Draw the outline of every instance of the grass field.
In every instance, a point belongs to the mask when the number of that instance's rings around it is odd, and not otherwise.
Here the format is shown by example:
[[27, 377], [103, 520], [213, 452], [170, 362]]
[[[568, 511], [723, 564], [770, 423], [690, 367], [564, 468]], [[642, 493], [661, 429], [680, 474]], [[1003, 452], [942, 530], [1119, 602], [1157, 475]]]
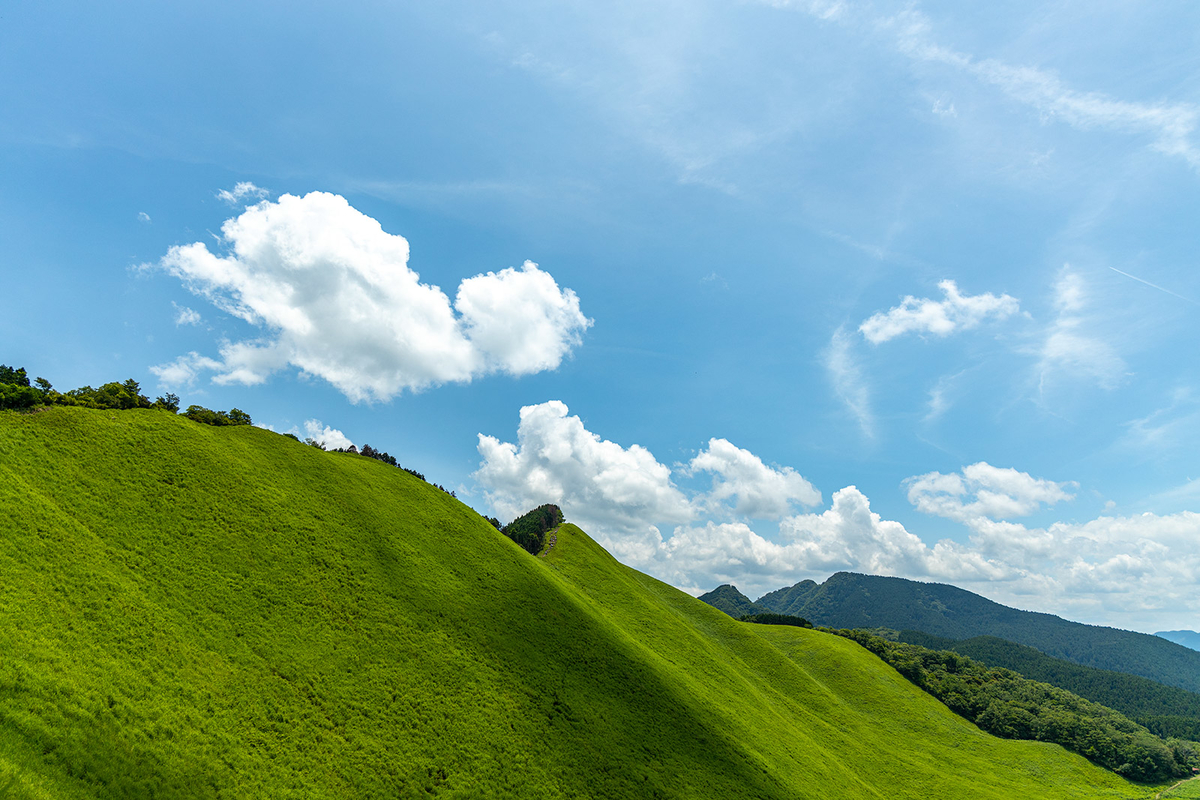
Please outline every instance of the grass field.
[[812, 631], [743, 624], [658, 581], [622, 566], [576, 527], [565, 524], [545, 557], [530, 557], [460, 502], [400, 470], [355, 455], [325, 453], [261, 429], [206, 427], [163, 412], [54, 408], [34, 414], [0, 413], [0, 790], [15, 798], [371, 797], [1134, 798], [1154, 795], [1055, 746], [998, 740], [957, 717], [852, 642]]

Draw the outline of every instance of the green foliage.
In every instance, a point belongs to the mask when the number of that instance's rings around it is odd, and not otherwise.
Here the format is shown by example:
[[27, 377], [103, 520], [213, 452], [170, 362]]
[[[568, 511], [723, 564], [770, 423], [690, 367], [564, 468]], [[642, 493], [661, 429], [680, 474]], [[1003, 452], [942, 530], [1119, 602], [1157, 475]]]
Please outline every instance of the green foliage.
[[199, 405], [190, 405], [182, 415], [195, 422], [216, 426], [230, 426], [251, 425], [251, 416], [235, 407], [228, 412], [212, 410]]
[[798, 615], [805, 603], [820, 586], [812, 580], [804, 580], [790, 587], [785, 587], [762, 596], [756, 604], [771, 612]]
[[952, 650], [989, 666], [1011, 669], [1027, 678], [1056, 686], [1121, 712], [1162, 738], [1178, 738], [1200, 741], [1200, 694], [1124, 673], [1087, 667], [1051, 657], [1033, 648], [989, 636], [960, 640], [937, 637], [917, 631], [901, 631], [899, 637], [900, 641], [938, 650]]
[[1047, 800], [1142, 798], [1149, 792], [1056, 747], [986, 736], [849, 640], [791, 626], [743, 625], [676, 589], [621, 565], [576, 527], [563, 524], [545, 558], [525, 558], [476, 513], [424, 482], [373, 460], [319, 452], [253, 426], [197, 426], [175, 415], [138, 410], [120, 414], [77, 408], [50, 408], [39, 414], [0, 413], [0, 503], [6, 519], [0, 557], [0, 786], [17, 798], [207, 798], [216, 797], [757, 798]]
[[499, 530], [528, 552], [534, 555], [539, 554], [545, 545], [546, 537], [549, 532], [563, 522], [563, 514], [557, 505], [545, 504], [515, 519]]
[[0, 384], [21, 387], [29, 387], [30, 383], [25, 368], [13, 368], [6, 365], [0, 365]]
[[1068, 621], [1056, 616], [1008, 608], [973, 593], [945, 584], [929, 584], [893, 577], [871, 576], [844, 572], [835, 574], [818, 587], [807, 582], [760, 597], [757, 602], [773, 612], [803, 616], [818, 625], [849, 629], [889, 628], [897, 630], [912, 630], [953, 639], [993, 636], [1033, 647], [1050, 656], [1086, 666], [1136, 675], [1193, 692], [1200, 692], [1200, 653], [1156, 636]]
[[1116, 711], [1087, 700], [1057, 687], [1028, 679], [1011, 670], [989, 667], [952, 651], [937, 651], [911, 644], [891, 642], [859, 630], [844, 630], [835, 632], [860, 643], [914, 683], [987, 732], [1009, 739], [1033, 739], [1059, 744], [1101, 765], [1137, 781], [1161, 781], [1190, 774], [1192, 753], [1181, 742], [1166, 743]]
[[806, 628], [813, 628], [812, 624], [804, 618], [790, 615], [770, 613], [760, 613], [741, 616], [737, 621], [760, 624], [775, 625], [787, 625]]

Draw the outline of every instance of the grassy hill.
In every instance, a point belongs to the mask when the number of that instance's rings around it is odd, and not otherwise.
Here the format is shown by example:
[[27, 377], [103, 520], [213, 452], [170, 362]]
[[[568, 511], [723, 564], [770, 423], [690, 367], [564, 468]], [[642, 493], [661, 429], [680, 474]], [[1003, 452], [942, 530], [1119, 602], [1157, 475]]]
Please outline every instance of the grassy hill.
[[1153, 794], [1052, 745], [996, 739], [967, 723], [853, 642], [813, 631], [742, 624], [677, 590], [619, 564], [575, 526], [564, 525], [546, 557], [531, 557], [462, 503], [405, 472], [359, 455], [326, 453], [252, 426], [212, 428], [160, 411], [53, 408], [33, 414], [0, 413], [0, 777], [0, 794], [21, 798], [383, 797], [1130, 798]]
[[913, 630], [951, 639], [993, 636], [1035, 648], [1050, 656], [1082, 665], [1136, 675], [1193, 692], [1200, 692], [1200, 653], [1157, 636], [1068, 621], [1057, 616], [1009, 608], [962, 589], [949, 585], [841, 572], [814, 588], [809, 580], [796, 585], [793, 600], [786, 589], [770, 593], [755, 602], [774, 612], [802, 616], [818, 625], [839, 628]]

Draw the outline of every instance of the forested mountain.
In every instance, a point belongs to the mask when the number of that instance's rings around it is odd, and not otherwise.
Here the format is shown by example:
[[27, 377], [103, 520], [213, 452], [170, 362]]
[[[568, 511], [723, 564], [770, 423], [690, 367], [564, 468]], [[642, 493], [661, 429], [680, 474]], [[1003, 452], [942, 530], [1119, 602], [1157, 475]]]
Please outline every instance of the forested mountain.
[[757, 604], [775, 613], [803, 616], [798, 613], [808, 599], [820, 586], [812, 580], [804, 580], [792, 586], [783, 588], [767, 594], [760, 598]]
[[1060, 687], [1089, 700], [1117, 710], [1162, 737], [1174, 736], [1200, 742], [1200, 694], [1125, 673], [1088, 667], [1048, 656], [1037, 649], [989, 636], [955, 640], [914, 631], [900, 631], [898, 640], [936, 650], [950, 650], [989, 666], [1010, 669], [1028, 678]]
[[53, 407], [33, 413], [0, 412], [0, 503], [5, 519], [0, 556], [0, 794], [13, 798], [417, 797], [794, 798], [1147, 798], [1155, 793], [1052, 745], [997, 739], [960, 718], [853, 641], [802, 628], [739, 623], [682, 592], [621, 565], [576, 527], [564, 523], [544, 556], [532, 556], [460, 501], [401, 469], [358, 454], [325, 451], [249, 425], [215, 427], [160, 410]]
[[747, 615], [765, 613], [769, 613], [769, 609], [750, 600], [735, 587], [729, 584], [724, 584], [698, 598], [700, 600], [726, 613], [735, 619]]
[[1200, 632], [1189, 630], [1177, 630], [1175, 631], [1164, 631], [1156, 632], [1155, 635], [1166, 639], [1194, 650], [1200, 651]]
[[805, 617], [817, 625], [839, 628], [914, 630], [953, 639], [993, 636], [1035, 648], [1051, 656], [1078, 664], [1137, 675], [1194, 692], [1200, 692], [1200, 653], [1157, 636], [1068, 621], [1054, 615], [1013, 609], [954, 586], [887, 577], [840, 572], [814, 588], [807, 581], [790, 588], [765, 595], [755, 602], [774, 612]]

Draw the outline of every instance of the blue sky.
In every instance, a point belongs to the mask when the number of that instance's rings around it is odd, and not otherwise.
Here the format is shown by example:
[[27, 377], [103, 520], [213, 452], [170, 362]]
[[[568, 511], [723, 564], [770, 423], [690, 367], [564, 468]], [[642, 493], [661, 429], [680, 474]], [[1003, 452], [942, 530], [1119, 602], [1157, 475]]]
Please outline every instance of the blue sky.
[[970, 10], [953, 3], [700, 2], [680, 3], [204, 4], [31, 4], [5, 10], [0, 28], [0, 272], [5, 300], [0, 359], [67, 388], [134, 376], [152, 394], [173, 390], [187, 403], [246, 409], [263, 426], [384, 449], [485, 512], [507, 517], [541, 502], [556, 502], [624, 561], [692, 592], [732, 581], [750, 595], [845, 569], [951, 582], [1013, 605], [1139, 630], [1198, 627], [1200, 562], [1200, 275], [1196, 268], [1200, 170], [1200, 10], [1190, 3], [1012, 3]]

